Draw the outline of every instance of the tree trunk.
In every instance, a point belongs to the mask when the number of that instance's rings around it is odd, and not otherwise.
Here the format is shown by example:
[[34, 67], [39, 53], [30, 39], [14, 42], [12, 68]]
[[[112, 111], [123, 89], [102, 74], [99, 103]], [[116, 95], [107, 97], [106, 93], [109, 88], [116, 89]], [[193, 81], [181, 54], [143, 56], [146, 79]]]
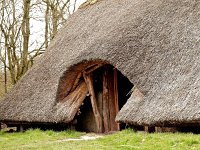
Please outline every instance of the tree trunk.
[[49, 3], [47, 0], [46, 5], [45, 18], [45, 49], [47, 49], [49, 42], [48, 44], [49, 36], [49, 24], [48, 26], [49, 22], [49, 6], [50, 8]]
[[[6, 59], [5, 59], [4, 68], [4, 90], [6, 94], [7, 92], [7, 76], [6, 63]], [[5, 58], [6, 58], [6, 51], [5, 53]]]
[[30, 9], [30, 0], [23, 0], [23, 12], [22, 27], [23, 44], [22, 59], [21, 70], [22, 76], [28, 69], [28, 48], [29, 44], [30, 30], [30, 15], [29, 17]]
[[58, 20], [59, 20], [58, 16], [58, 12], [57, 7], [59, 6], [55, 5], [51, 7], [52, 15], [52, 19], [53, 29], [51, 30], [53, 30], [51, 38], [52, 40], [54, 38], [58, 31]]

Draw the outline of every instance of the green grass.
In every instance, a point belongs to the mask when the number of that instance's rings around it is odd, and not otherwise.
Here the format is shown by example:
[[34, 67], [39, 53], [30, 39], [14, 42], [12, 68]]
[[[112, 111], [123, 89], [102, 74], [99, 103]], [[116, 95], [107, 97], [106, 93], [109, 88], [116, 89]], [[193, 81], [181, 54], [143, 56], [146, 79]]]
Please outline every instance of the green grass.
[[50, 144], [51, 146], [51, 143], [53, 147], [53, 143], [51, 142], [61, 140], [68, 138], [77, 138], [84, 134], [84, 133], [67, 130], [68, 131], [57, 132], [50, 130], [46, 131], [42, 131], [38, 129], [32, 130], [32, 129], [22, 133], [8, 133], [1, 131], [0, 134], [0, 149], [12, 150], [13, 149], [17, 150], [18, 149], [35, 149], [39, 148], [39, 149]]
[[198, 150], [200, 149], [200, 135], [189, 134], [179, 133], [158, 133], [150, 134], [138, 132], [134, 132], [131, 130], [126, 130], [110, 135], [106, 135], [102, 138], [94, 140], [82, 141], [60, 141], [68, 138], [77, 138], [86, 133], [71, 131], [56, 132], [52, 131], [44, 131], [38, 130], [29, 130], [24, 133], [10, 133], [0, 132], [0, 149], [13, 150], [11, 149], [18, 150], [24, 149], [43, 150], [60, 150], [64, 149], [69, 150], [135, 150], [139, 149], [146, 150], [189, 150], [193, 149]]

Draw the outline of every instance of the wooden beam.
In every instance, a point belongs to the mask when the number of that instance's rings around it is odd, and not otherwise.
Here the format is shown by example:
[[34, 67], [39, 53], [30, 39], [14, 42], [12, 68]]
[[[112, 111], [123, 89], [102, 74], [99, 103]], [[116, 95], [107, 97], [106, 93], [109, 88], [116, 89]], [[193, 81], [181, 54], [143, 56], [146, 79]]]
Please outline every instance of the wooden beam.
[[78, 74], [76, 79], [75, 80], [73, 85], [71, 89], [71, 91], [74, 91], [78, 85], [79, 82], [82, 75], [82, 72]]
[[86, 75], [84, 72], [83, 75], [85, 81], [87, 85], [90, 96], [92, 107], [95, 118], [96, 123], [97, 127], [97, 131], [98, 133], [102, 133], [103, 131], [102, 118], [98, 109], [97, 105], [97, 101], [96, 99], [94, 90], [93, 85], [93, 80], [91, 74]]
[[173, 133], [178, 131], [177, 128], [178, 127], [155, 127], [155, 132], [159, 133], [166, 132], [173, 132]]
[[[116, 68], [114, 68], [114, 96], [115, 106], [116, 116], [119, 111], [119, 107], [118, 96], [118, 74], [117, 76], [118, 72]], [[120, 130], [120, 126], [118, 122], [117, 124], [117, 128], [116, 126], [117, 130]]]
[[110, 131], [118, 131], [118, 124], [115, 120], [116, 116], [118, 112], [119, 111], [115, 109], [119, 107], [115, 105], [119, 104], [117, 103], [119, 102], [116, 102], [115, 92], [114, 85], [115, 85], [114, 80], [114, 72], [112, 68], [109, 68], [107, 78], [108, 83], [109, 97], [109, 113], [110, 117], [108, 118], [110, 118], [109, 123], [110, 121]]
[[108, 87], [107, 74], [108, 74], [107, 70], [104, 70], [103, 77], [103, 100], [102, 98], [103, 104], [103, 110], [102, 108], [103, 113], [102, 111], [103, 116], [104, 132], [109, 132], [110, 130], [110, 118], [108, 117], [110, 117], [109, 113], [110, 115], [109, 108], [109, 98]]
[[103, 110], [103, 120], [105, 132], [113, 131], [117, 131], [120, 130], [119, 123], [118, 124], [115, 120], [115, 118], [119, 110], [118, 101], [118, 97], [117, 74], [117, 70], [114, 71], [113, 68], [107, 67], [105, 67], [103, 75]]
[[144, 126], [144, 131], [148, 133], [149, 131], [149, 130], [148, 126]]
[[24, 125], [20, 124], [20, 132], [23, 132], [24, 130], [23, 126]]
[[[87, 67], [83, 72], [86, 74], [88, 74], [99, 68], [105, 64], [103, 63], [99, 63], [101, 64], [93, 64]], [[70, 91], [74, 91], [75, 89], [78, 85], [81, 77], [82, 77], [83, 73], [81, 71], [77, 76], [72, 87]]]
[[92, 66], [85, 69], [84, 72], [86, 74], [90, 74], [90, 73], [104, 65], [106, 64], [102, 63], [100, 64], [95, 64]]
[[85, 71], [87, 72], [88, 71], [92, 68], [98, 65], [100, 63], [91, 63], [93, 64], [88, 64], [84, 70]]
[[67, 100], [66, 107], [70, 107], [68, 108], [68, 112], [69, 116], [68, 121], [65, 121], [67, 124], [69, 120], [72, 120], [76, 114], [78, 110], [82, 104], [84, 100], [88, 93], [88, 89], [86, 84], [83, 80], [76, 88], [73, 92], [71, 92], [68, 96], [63, 99], [62, 103], [66, 102]]

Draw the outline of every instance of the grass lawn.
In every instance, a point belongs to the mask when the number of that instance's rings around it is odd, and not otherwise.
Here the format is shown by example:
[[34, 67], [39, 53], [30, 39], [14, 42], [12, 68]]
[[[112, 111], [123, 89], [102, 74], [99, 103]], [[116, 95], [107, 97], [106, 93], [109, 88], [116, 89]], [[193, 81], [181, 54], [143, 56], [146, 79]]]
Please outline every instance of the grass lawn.
[[60, 150], [64, 149], [69, 150], [119, 150], [135, 150], [133, 149], [153, 150], [157, 149], [164, 150], [174, 149], [175, 150], [189, 150], [193, 149], [200, 150], [200, 135], [189, 134], [179, 133], [159, 133], [149, 134], [141, 132], [134, 132], [131, 130], [126, 130], [110, 135], [106, 135], [101, 138], [95, 140], [81, 141], [65, 141], [62, 139], [73, 138], [78, 138], [86, 133], [71, 131], [56, 132], [52, 131], [43, 131], [36, 129], [38, 130], [29, 130], [23, 133], [10, 133], [0, 132], [0, 149], [11, 150], [35, 149], [48, 150]]

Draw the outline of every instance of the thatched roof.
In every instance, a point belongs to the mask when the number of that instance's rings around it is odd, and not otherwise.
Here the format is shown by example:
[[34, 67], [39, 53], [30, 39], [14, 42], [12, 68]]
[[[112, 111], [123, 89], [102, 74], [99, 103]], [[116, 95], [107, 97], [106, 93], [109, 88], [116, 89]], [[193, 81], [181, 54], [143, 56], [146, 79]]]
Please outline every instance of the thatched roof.
[[[63, 94], [60, 89], [67, 89], [70, 80], [74, 80], [73, 76], [77, 76], [78, 69], [83, 68], [86, 62], [92, 60], [104, 60], [114, 66], [126, 76], [140, 91], [144, 95], [143, 98], [137, 98], [137, 94], [133, 94], [117, 116], [118, 121], [136, 124], [162, 124], [191, 123], [193, 122], [200, 123], [200, 37], [200, 2], [195, 0], [103, 0], [91, 6], [80, 9], [67, 21], [66, 25], [59, 33], [41, 59], [34, 66], [17, 84], [0, 104], [0, 120], [40, 122], [57, 122], [70, 121], [69, 112], [69, 107], [66, 102], [59, 102], [63, 99]], [[72, 69], [76, 70], [69, 74]], [[74, 65], [79, 66], [73, 68]]]

